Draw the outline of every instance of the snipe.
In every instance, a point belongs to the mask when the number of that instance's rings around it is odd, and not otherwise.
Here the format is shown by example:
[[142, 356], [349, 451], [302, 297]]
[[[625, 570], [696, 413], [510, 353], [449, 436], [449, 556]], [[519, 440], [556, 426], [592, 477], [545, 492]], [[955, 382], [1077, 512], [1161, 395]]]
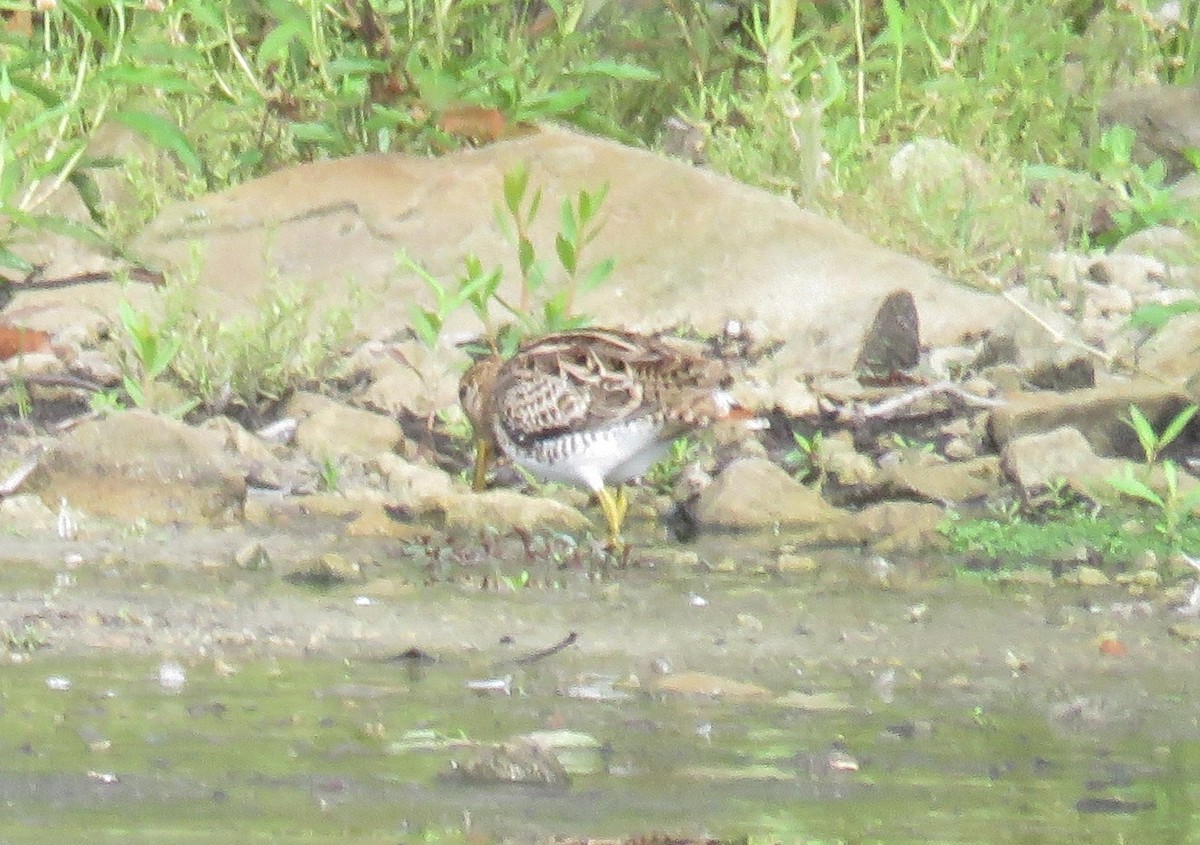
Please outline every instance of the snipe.
[[506, 362], [495, 356], [478, 361], [467, 370], [460, 383], [460, 402], [474, 427], [476, 442], [474, 488], [483, 489], [490, 456], [500, 452], [538, 478], [586, 487], [594, 492], [605, 515], [611, 543], [618, 543], [628, 504], [621, 484], [644, 473], [667, 452], [675, 437], [721, 418], [748, 415], [734, 404], [725, 390], [732, 378], [725, 363], [701, 353], [693, 344], [613, 329], [592, 328], [556, 333], [528, 341]]

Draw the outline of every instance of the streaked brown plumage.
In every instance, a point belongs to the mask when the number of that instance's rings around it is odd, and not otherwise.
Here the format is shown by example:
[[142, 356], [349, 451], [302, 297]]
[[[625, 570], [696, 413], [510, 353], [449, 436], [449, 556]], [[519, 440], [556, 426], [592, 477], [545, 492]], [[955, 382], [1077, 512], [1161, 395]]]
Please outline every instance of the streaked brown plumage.
[[475, 486], [483, 488], [489, 454], [502, 453], [537, 477], [587, 487], [597, 495], [607, 520], [611, 539], [617, 541], [627, 505], [622, 490], [615, 495], [607, 488], [641, 475], [668, 451], [671, 441], [686, 432], [737, 412], [725, 389], [732, 379], [724, 362], [708, 357], [694, 344], [668, 337], [654, 337], [613, 329], [593, 328], [556, 333], [528, 341], [506, 362], [492, 356], [477, 362], [465, 373], [460, 384], [460, 401], [476, 432]]

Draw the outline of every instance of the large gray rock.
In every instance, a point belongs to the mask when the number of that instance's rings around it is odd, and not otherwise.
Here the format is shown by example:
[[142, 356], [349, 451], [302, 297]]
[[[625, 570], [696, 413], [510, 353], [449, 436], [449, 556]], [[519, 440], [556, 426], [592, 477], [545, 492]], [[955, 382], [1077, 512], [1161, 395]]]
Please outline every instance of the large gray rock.
[[448, 497], [441, 502], [441, 515], [447, 528], [473, 530], [495, 528], [504, 531], [519, 529], [524, 531], [547, 530], [581, 530], [591, 525], [588, 519], [576, 509], [551, 497], [524, 495], [516, 491], [504, 489], [495, 489], [476, 493], [468, 492]]
[[900, 463], [885, 469], [881, 474], [881, 481], [891, 495], [912, 496], [927, 501], [943, 504], [961, 503], [981, 498], [997, 489], [1000, 481], [999, 463], [995, 457], [990, 456], [963, 462]]
[[1074, 489], [1096, 497], [1105, 492], [1106, 479], [1118, 473], [1127, 465], [1124, 461], [1098, 456], [1084, 436], [1075, 428], [1063, 426], [1053, 430], [1016, 437], [1006, 444], [1002, 453], [1002, 465], [1007, 476], [1027, 494], [1037, 493], [1056, 483], [1065, 482]]
[[779, 467], [764, 458], [751, 457], [733, 461], [702, 494], [695, 508], [695, 516], [700, 525], [732, 529], [755, 529], [770, 528], [777, 525], [799, 527], [817, 525], [841, 518], [842, 512], [825, 502], [818, 492], [799, 483]]
[[1051, 431], [1068, 425], [1080, 432], [1096, 453], [1106, 456], [1120, 455], [1133, 458], [1142, 457], [1135, 434], [1127, 423], [1130, 405], [1138, 406], [1157, 431], [1161, 431], [1172, 418], [1189, 403], [1185, 394], [1158, 382], [1147, 379], [1122, 383], [1111, 383], [1095, 388], [1056, 393], [1043, 391], [1010, 396], [1004, 405], [993, 411], [989, 423], [989, 432], [999, 450], [1018, 437]]
[[347, 406], [317, 394], [299, 392], [288, 401], [285, 414], [297, 418], [296, 445], [313, 459], [319, 461], [340, 457], [352, 457], [363, 461], [381, 452], [388, 452], [403, 446], [405, 440], [402, 428], [396, 420], [380, 414]]
[[194, 429], [176, 420], [134, 410], [84, 422], [52, 445], [22, 489], [35, 493], [50, 507], [56, 510], [63, 499], [72, 507], [93, 515], [124, 521], [144, 520], [151, 523], [222, 523], [240, 516], [246, 489], [243, 472], [236, 460], [224, 450], [222, 437], [212, 432]]
[[[373, 335], [407, 327], [411, 302], [433, 302], [418, 276], [397, 268], [397, 254], [404, 250], [442, 280], [457, 277], [466, 253], [478, 254], [486, 267], [504, 264], [506, 296], [515, 301], [516, 256], [495, 225], [492, 208], [499, 202], [503, 173], [519, 162], [529, 163], [532, 184], [544, 189], [543, 210], [531, 233], [540, 255], [552, 265], [560, 200], [582, 189], [609, 185], [602, 232], [588, 248], [591, 260], [614, 256], [618, 267], [610, 282], [582, 297], [578, 307], [601, 322], [653, 329], [684, 322], [712, 332], [733, 316], [788, 344], [781, 353], [791, 370], [845, 372], [852, 367], [878, 307], [894, 291], [908, 291], [916, 303], [924, 343], [935, 346], [1021, 318], [1002, 299], [954, 286], [928, 265], [877, 246], [838, 223], [799, 208], [791, 200], [643, 151], [552, 128], [529, 136], [435, 159], [402, 155], [367, 155], [295, 166], [239, 186], [167, 209], [137, 240], [136, 250], [148, 260], [169, 268], [190, 268], [199, 254], [199, 290], [223, 313], [248, 308], [275, 279], [309, 289], [318, 299], [318, 308], [346, 305], [359, 293], [356, 326]], [[478, 323], [464, 311], [449, 322], [451, 331], [478, 330]]]

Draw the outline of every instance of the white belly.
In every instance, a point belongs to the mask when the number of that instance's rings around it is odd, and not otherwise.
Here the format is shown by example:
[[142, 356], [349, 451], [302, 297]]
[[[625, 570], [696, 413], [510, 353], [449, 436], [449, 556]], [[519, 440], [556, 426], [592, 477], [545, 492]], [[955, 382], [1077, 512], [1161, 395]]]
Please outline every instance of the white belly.
[[606, 484], [619, 484], [642, 475], [669, 451], [670, 441], [662, 439], [659, 427], [647, 420], [634, 422], [604, 430], [568, 434], [537, 449], [521, 451], [502, 432], [498, 432], [501, 448], [518, 464], [540, 479], [583, 486], [596, 491]]

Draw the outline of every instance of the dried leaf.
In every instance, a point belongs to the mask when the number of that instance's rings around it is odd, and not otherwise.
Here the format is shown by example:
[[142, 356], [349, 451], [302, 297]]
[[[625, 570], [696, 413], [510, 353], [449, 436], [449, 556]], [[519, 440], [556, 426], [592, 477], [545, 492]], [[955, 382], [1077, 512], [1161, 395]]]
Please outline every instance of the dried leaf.
[[43, 331], [0, 325], [0, 360], [6, 360], [20, 354], [51, 351], [50, 336]]

